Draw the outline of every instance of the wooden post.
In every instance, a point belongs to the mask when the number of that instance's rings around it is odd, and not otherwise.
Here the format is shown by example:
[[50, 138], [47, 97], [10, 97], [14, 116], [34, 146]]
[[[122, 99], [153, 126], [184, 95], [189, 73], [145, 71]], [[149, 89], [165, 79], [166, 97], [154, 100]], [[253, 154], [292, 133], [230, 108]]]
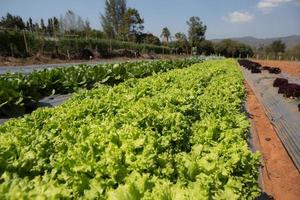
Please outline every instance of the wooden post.
[[78, 45], [78, 38], [76, 36], [76, 48], [77, 52], [79, 48]]
[[14, 56], [14, 52], [12, 43], [10, 43], [11, 55], [13, 58]]
[[26, 52], [27, 54], [29, 52], [28, 49], [26, 38], [24, 29], [23, 31], [23, 34], [25, 46]]
[[112, 43], [110, 38], [110, 52], [112, 52]]
[[69, 50], [67, 50], [67, 55], [69, 61], [70, 59], [70, 57]]

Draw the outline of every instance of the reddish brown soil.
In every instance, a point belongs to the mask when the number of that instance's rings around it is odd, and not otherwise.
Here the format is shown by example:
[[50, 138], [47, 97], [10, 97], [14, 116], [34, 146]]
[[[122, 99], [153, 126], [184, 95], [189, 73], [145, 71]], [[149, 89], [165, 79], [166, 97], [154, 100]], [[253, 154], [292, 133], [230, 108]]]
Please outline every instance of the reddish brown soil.
[[254, 60], [254, 61], [259, 63], [263, 65], [263, 66], [267, 66], [278, 67], [284, 72], [291, 75], [296, 76], [300, 78], [300, 61], [276, 61], [258, 60]]
[[262, 171], [261, 182], [263, 190], [273, 197], [277, 200], [300, 200], [300, 174], [299, 172], [293, 163], [286, 150], [280, 140], [276, 132], [265, 114], [262, 105], [258, 101], [256, 97], [251, 89], [248, 84], [245, 84], [247, 92], [247, 104], [250, 114], [251, 118], [251, 122], [254, 126], [254, 134], [253, 138], [254, 140], [254, 144], [261, 153], [262, 157]]

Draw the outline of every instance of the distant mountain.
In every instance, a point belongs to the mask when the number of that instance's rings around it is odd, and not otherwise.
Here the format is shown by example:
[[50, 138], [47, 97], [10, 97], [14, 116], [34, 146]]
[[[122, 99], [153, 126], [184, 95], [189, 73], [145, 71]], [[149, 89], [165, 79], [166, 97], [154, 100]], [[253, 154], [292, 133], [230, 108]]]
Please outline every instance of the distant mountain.
[[[286, 44], [287, 49], [292, 48], [297, 45], [300, 44], [300, 35], [294, 35], [290, 36], [273, 38], [262, 38], [264, 39], [247, 36], [249, 37], [226, 38], [226, 39], [230, 39], [244, 43], [256, 48], [262, 45], [266, 46], [267, 45], [271, 44], [272, 42], [276, 40], [280, 40]], [[224, 39], [213, 39], [210, 41], [217, 42], [222, 40]]]

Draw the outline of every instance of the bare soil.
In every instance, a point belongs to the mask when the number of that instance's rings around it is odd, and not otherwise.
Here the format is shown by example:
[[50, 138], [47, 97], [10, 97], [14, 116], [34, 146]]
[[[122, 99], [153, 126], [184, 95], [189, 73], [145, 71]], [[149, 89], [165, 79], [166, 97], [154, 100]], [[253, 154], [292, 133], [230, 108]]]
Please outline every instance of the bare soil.
[[284, 72], [290, 75], [292, 75], [300, 78], [300, 61], [285, 61], [263, 60], [252, 60], [259, 63], [263, 65], [264, 66], [268, 66], [277, 67], [281, 69]]
[[247, 94], [247, 106], [249, 110], [254, 131], [253, 137], [255, 148], [261, 152], [262, 163], [261, 184], [264, 191], [273, 196], [275, 200], [300, 200], [300, 174], [298, 170], [291, 159], [288, 154], [271, 123], [270, 122], [265, 113], [262, 106], [247, 83], [245, 83]]

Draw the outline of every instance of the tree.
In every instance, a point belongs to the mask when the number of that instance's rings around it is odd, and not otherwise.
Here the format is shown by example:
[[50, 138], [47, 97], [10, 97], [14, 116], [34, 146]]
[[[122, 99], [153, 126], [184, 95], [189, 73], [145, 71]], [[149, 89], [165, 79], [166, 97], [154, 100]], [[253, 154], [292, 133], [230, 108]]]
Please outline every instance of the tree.
[[161, 45], [160, 39], [152, 34], [150, 33], [142, 33], [138, 35], [137, 38], [136, 42], [139, 43], [151, 44], [156, 45]]
[[207, 26], [203, 24], [199, 17], [196, 17], [194, 16], [190, 18], [188, 22], [187, 20], [187, 25], [189, 26], [188, 33], [189, 43], [190, 41], [191, 46], [196, 46], [196, 44], [200, 44], [198, 43], [205, 39], [205, 34], [207, 27]]
[[27, 28], [29, 31], [33, 31], [34, 28], [32, 19], [30, 16], [27, 23], [27, 25], [28, 23]]
[[54, 32], [53, 18], [52, 20], [52, 18], [48, 18], [47, 33], [52, 36]]
[[133, 8], [129, 8], [126, 12], [124, 16], [124, 24], [123, 29], [121, 35], [122, 33], [123, 38], [127, 38], [127, 40], [129, 35], [134, 36], [136, 42], [137, 39], [136, 39], [142, 32], [144, 28], [143, 23], [144, 23], [144, 19], [142, 19], [138, 11], [139, 10], [137, 10]]
[[43, 19], [40, 20], [40, 24], [41, 26], [40, 25], [42, 32], [45, 32], [46, 31], [46, 27]]
[[28, 20], [26, 23], [26, 29], [31, 31], [30, 26]]
[[180, 32], [176, 32], [178, 33], [175, 33], [175, 39], [178, 41], [186, 40], [187, 38], [185, 34]]
[[2, 17], [2, 18], [0, 22], [0, 27], [11, 29], [21, 29], [21, 30], [25, 28], [25, 23], [24, 23], [22, 18], [19, 16], [14, 16], [9, 13], [7, 13], [6, 17]]
[[64, 32], [74, 30], [76, 29], [76, 16], [74, 12], [70, 10], [68, 10], [65, 14], [63, 18], [62, 16], [60, 23], [62, 26], [62, 31]]
[[60, 28], [59, 20], [55, 17], [53, 17], [53, 27], [54, 33], [60, 32], [59, 31], [59, 26]]
[[90, 31], [91, 30], [90, 23], [88, 19], [87, 18], [84, 22], [84, 27], [86, 31]]
[[296, 46], [292, 48], [287, 50], [285, 54], [286, 54], [286, 56], [293, 60], [295, 59], [300, 60], [300, 44], [296, 45]]
[[253, 52], [252, 48], [248, 45], [240, 43], [236, 41], [229, 39], [225, 39], [220, 42], [215, 44], [215, 53], [219, 54], [226, 57], [242, 57], [253, 56]]
[[284, 53], [285, 51], [286, 46], [285, 45], [281, 40], [275, 40], [277, 41], [273, 41], [268, 47], [270, 50], [272, 52], [276, 54], [280, 53]]
[[33, 26], [33, 28], [35, 31], [39, 31], [40, 28], [38, 23], [36, 22]]
[[184, 33], [179, 32], [175, 34], [175, 40], [176, 38], [175, 46], [174, 46], [177, 50], [178, 53], [184, 53], [182, 52], [188, 53], [189, 51], [189, 43], [187, 37]]
[[81, 17], [73, 12], [73, 11], [70, 10], [66, 12], [65, 15], [60, 17], [60, 20], [57, 25], [57, 22], [55, 22], [56, 26], [59, 24], [60, 26], [60, 30], [63, 32], [70, 32], [72, 33], [77, 32], [84, 31], [86, 26], [86, 21], [83, 20], [82, 17]]
[[77, 31], [84, 31], [86, 27], [85, 28], [86, 22], [81, 18], [83, 17], [77, 16], [76, 27], [74, 30]]
[[124, 26], [125, 25], [124, 20], [124, 16], [127, 10], [126, 0], [106, 0], [105, 3], [105, 14], [101, 16], [101, 23], [103, 30], [109, 38], [115, 38], [120, 34], [122, 30], [122, 26]]
[[208, 56], [206, 55], [210, 55], [214, 53], [214, 47], [212, 42], [208, 40], [204, 40], [202, 41], [198, 44], [197, 45], [197, 50], [199, 54], [202, 54]]
[[161, 38], [165, 39], [168, 44], [169, 42], [169, 40], [171, 36], [171, 34], [168, 28], [166, 27], [165, 27], [162, 29]]

